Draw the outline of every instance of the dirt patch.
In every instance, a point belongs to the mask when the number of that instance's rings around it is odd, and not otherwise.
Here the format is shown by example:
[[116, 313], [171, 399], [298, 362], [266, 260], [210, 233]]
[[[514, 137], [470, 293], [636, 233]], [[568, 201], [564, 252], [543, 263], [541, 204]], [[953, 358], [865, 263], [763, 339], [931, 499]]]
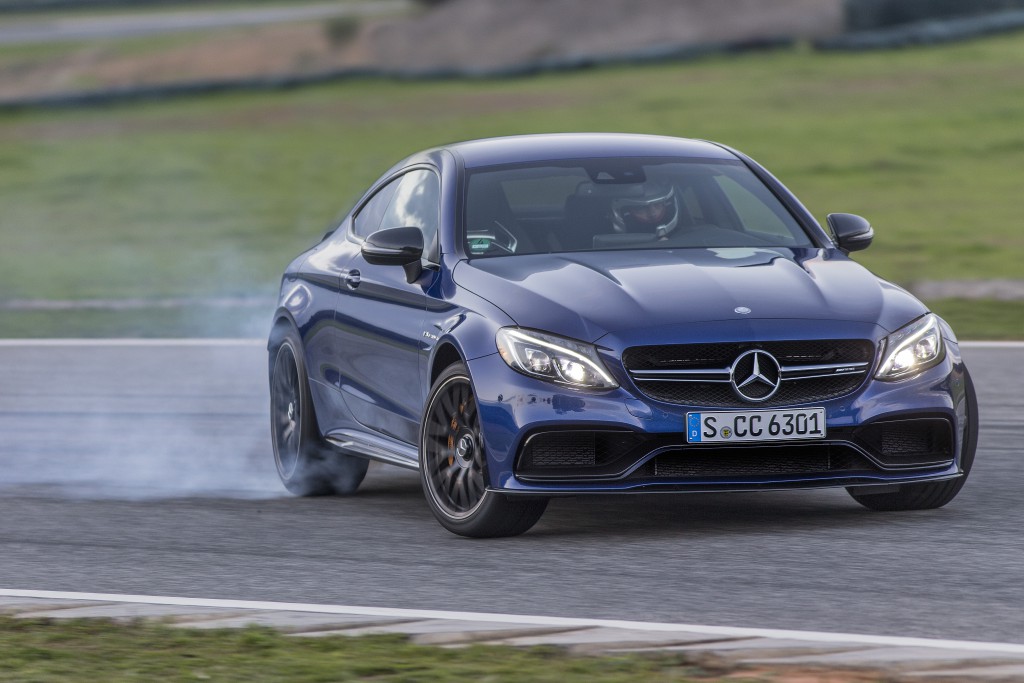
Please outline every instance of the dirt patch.
[[723, 680], [734, 679], [748, 683], [752, 681], [767, 683], [886, 683], [900, 679], [868, 670], [833, 670], [814, 668], [805, 668], [765, 667], [745, 667], [739, 671], [724, 677]]
[[420, 15], [363, 21], [342, 31], [328, 20], [189, 34], [173, 39], [154, 39], [149, 48], [145, 39], [97, 42], [41, 55], [0, 52], [0, 101], [69, 92], [289, 74], [308, 74], [353, 67], [389, 70], [411, 73], [444, 70], [492, 71], [538, 61], [631, 56], [666, 47], [753, 43], [788, 38], [820, 38], [840, 33], [842, 25], [842, 0], [631, 0], [452, 0]]
[[131, 49], [125, 50], [123, 42], [107, 41], [76, 47], [50, 56], [8, 57], [0, 60], [0, 98], [8, 99], [69, 91], [100, 89], [171, 83], [186, 81], [309, 72], [344, 64], [343, 50], [331, 44], [322, 25], [314, 22], [208, 32], [182, 37], [177, 44], [155, 39], [156, 47], [148, 49], [142, 39], [133, 39]]
[[451, 68], [490, 70], [533, 61], [633, 55], [667, 46], [673, 47], [765, 42], [782, 38], [815, 39], [840, 34], [843, 23], [843, 9], [840, 0], [575, 0], [451, 0], [419, 18], [379, 23], [360, 34], [356, 56], [366, 59], [365, 63], [396, 69], [429, 70]]

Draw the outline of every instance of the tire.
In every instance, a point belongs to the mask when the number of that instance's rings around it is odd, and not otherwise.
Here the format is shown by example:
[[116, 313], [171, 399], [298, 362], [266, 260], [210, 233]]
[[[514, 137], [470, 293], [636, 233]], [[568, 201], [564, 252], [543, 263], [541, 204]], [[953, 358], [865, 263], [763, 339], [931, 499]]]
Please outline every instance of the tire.
[[978, 409], [975, 389], [969, 373], [964, 369], [967, 423], [964, 433], [961, 456], [961, 476], [950, 480], [900, 485], [896, 491], [878, 494], [865, 493], [847, 488], [853, 499], [865, 507], [877, 511], [900, 511], [934, 509], [944, 506], [955, 498], [966, 482], [974, 461], [978, 436]]
[[275, 464], [283, 485], [292, 493], [299, 496], [317, 496], [335, 493], [345, 495], [354, 493], [364, 478], [369, 464], [367, 460], [336, 452], [323, 442], [318, 429], [298, 333], [288, 328], [277, 340], [270, 353], [270, 396], [271, 430]]
[[428, 505], [438, 522], [449, 531], [462, 536], [479, 538], [515, 536], [526, 532], [540, 519], [547, 505], [547, 498], [507, 496], [487, 487], [488, 476], [486, 456], [474, 391], [465, 364], [457, 363], [444, 370], [431, 388], [421, 426], [419, 451], [421, 482]]

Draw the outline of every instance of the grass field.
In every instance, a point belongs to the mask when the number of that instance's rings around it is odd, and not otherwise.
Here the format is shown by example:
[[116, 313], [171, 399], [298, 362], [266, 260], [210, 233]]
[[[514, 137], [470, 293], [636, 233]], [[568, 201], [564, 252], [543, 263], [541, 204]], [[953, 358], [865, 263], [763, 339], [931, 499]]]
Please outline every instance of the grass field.
[[[448, 82], [361, 81], [283, 93], [246, 94], [81, 110], [0, 114], [0, 299], [59, 299], [272, 294], [282, 267], [320, 234], [378, 173], [413, 150], [459, 139], [526, 132], [615, 130], [708, 138], [731, 144], [760, 160], [796, 192], [819, 219], [832, 210], [864, 214], [876, 225], [876, 245], [856, 258], [881, 275], [902, 284], [942, 278], [1024, 278], [1023, 194], [1024, 162], [1024, 33], [946, 47], [860, 54], [824, 54], [798, 49], [659, 66], [613, 68], [527, 79]], [[973, 308], [946, 303], [963, 337], [1020, 337], [1024, 328], [1024, 303], [992, 305], [1000, 321], [981, 320]], [[0, 315], [6, 335], [33, 334], [32, 316], [7, 311]], [[117, 333], [108, 320], [92, 333]]]
[[[383, 683], [441, 683], [450, 681], [626, 683], [636, 681], [655, 683], [718, 683], [726, 680], [735, 683], [776, 680], [763, 672], [724, 677], [687, 662], [683, 654], [574, 657], [554, 648], [520, 648], [476, 646], [460, 649], [414, 646], [400, 636], [294, 638], [267, 629], [205, 630], [181, 629], [153, 623], [119, 624], [102, 620], [59, 621], [27, 620], [0, 616], [0, 681], [73, 683], [103, 681], [210, 681], [255, 683], [264, 681], [313, 682], [372, 681]], [[829, 681], [867, 680], [859, 676], [842, 677], [837, 672]]]

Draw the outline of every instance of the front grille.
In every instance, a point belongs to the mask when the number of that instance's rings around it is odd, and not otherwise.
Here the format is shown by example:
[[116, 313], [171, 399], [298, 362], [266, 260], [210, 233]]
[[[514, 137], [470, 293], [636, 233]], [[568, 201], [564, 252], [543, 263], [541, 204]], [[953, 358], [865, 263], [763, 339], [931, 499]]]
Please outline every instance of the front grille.
[[637, 383], [643, 393], [651, 398], [670, 403], [703, 407], [766, 407], [786, 405], [795, 405], [839, 398], [855, 390], [864, 379], [863, 375], [855, 376], [831, 377], [785, 382], [773, 396], [766, 401], [754, 404], [748, 403], [738, 398], [729, 383], [677, 382], [649, 382]]
[[869, 340], [801, 340], [799, 341], [739, 342], [646, 346], [628, 348], [623, 354], [623, 362], [629, 371], [654, 369], [685, 368], [695, 369], [727, 367], [743, 352], [753, 349], [765, 350], [773, 355], [783, 364], [817, 364], [867, 362], [872, 360], [874, 346]]
[[[802, 404], [834, 399], [847, 395], [860, 387], [869, 373], [875, 347], [870, 340], [803, 340], [798, 341], [687, 344], [632, 347], [623, 352], [623, 364], [641, 392], [652, 399], [669, 403], [699, 407], [739, 407], [755, 405], [761, 407]], [[755, 348], [770, 353], [782, 367], [797, 370], [802, 367], [819, 366], [863, 365], [863, 369], [853, 373], [797, 378], [783, 378], [778, 390], [767, 400], [755, 403], [744, 400], [737, 396], [728, 380], [730, 368], [740, 355]], [[666, 370], [707, 371], [707, 377], [701, 376], [681, 381], [638, 376], [646, 371], [662, 371]]]
[[695, 449], [679, 449], [660, 454], [653, 459], [653, 467], [647, 470], [647, 475], [654, 478], [697, 479], [764, 477], [775, 477], [789, 475], [803, 475], [869, 472], [877, 470], [868, 460], [849, 447], [830, 445], [806, 445], [808, 446]]

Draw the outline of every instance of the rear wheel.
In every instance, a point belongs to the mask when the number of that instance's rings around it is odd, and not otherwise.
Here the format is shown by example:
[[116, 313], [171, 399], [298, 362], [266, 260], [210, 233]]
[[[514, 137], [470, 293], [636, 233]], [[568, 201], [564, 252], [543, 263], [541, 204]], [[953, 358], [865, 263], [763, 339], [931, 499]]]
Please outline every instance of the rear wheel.
[[961, 452], [961, 465], [962, 475], [952, 480], [900, 485], [896, 491], [878, 494], [863, 491], [870, 491], [870, 487], [858, 490], [847, 489], [851, 496], [860, 504], [870, 509], [878, 511], [897, 511], [931, 509], [942, 507], [954, 499], [964, 485], [974, 461], [978, 435], [978, 411], [975, 389], [969, 374], [965, 371], [965, 394], [967, 423], [965, 427]]
[[547, 500], [543, 498], [514, 498], [487, 488], [487, 464], [476, 397], [464, 363], [457, 363], [443, 371], [432, 387], [421, 428], [420, 445], [420, 465], [421, 481], [429, 507], [442, 526], [456, 534], [471, 537], [495, 537], [519, 535], [531, 528], [539, 519], [546, 508]]
[[282, 482], [289, 491], [300, 496], [324, 495], [333, 493], [348, 494], [355, 492], [365, 476], [369, 462], [365, 459], [338, 453], [325, 444], [319, 435], [298, 336], [293, 330], [287, 330], [270, 354], [270, 370], [271, 424], [275, 463]]

